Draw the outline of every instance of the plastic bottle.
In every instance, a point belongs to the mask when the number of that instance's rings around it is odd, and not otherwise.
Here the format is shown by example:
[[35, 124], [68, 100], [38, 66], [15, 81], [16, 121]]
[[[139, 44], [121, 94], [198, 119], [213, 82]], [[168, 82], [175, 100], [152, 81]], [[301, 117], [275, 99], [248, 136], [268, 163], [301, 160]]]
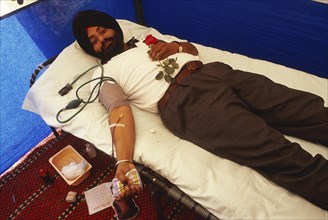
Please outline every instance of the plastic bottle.
[[88, 143], [84, 146], [86, 146], [86, 152], [87, 152], [89, 157], [92, 158], [93, 158], [97, 156], [97, 153], [95, 147], [91, 144]]

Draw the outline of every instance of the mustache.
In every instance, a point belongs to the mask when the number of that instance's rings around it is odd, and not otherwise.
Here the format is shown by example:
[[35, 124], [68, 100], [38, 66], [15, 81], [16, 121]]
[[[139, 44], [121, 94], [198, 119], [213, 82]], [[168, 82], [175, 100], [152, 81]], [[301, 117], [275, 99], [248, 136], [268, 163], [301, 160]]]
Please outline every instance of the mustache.
[[[111, 44], [106, 44], [109, 42], [113, 43], [113, 41], [114, 37], [110, 37], [105, 39], [104, 40], [102, 44], [101, 49], [103, 52], [106, 52], [108, 48], [106, 48], [111, 46]], [[109, 46], [106, 46], [107, 45]]]
[[[98, 55], [101, 59], [103, 64], [107, 63], [110, 59], [123, 51], [124, 46], [123, 37], [115, 34], [113, 37], [111, 37], [104, 39], [104, 40], [101, 47], [101, 52], [98, 53]], [[107, 42], [112, 41], [109, 43]]]

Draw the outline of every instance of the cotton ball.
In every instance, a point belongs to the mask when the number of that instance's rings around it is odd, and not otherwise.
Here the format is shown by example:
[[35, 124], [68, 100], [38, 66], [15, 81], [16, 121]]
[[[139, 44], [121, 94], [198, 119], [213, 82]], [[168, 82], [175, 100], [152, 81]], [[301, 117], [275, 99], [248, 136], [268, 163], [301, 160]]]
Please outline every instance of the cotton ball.
[[69, 180], [72, 180], [81, 175], [85, 172], [87, 165], [86, 160], [85, 162], [84, 160], [79, 163], [75, 162], [71, 162], [70, 164], [63, 167], [61, 171], [65, 177]]

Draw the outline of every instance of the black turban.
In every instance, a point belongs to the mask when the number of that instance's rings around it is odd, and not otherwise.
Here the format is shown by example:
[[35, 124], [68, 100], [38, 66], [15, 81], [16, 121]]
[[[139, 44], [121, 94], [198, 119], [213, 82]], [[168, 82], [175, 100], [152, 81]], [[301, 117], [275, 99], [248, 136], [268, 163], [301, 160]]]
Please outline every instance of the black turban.
[[100, 57], [100, 55], [96, 53], [88, 37], [86, 29], [89, 27], [94, 26], [98, 26], [115, 30], [117, 34], [121, 36], [123, 40], [123, 32], [115, 18], [103, 12], [98, 11], [94, 10], [87, 10], [85, 11], [81, 11], [74, 17], [73, 24], [73, 32], [75, 37], [81, 48], [91, 55], [95, 56], [96, 57]]

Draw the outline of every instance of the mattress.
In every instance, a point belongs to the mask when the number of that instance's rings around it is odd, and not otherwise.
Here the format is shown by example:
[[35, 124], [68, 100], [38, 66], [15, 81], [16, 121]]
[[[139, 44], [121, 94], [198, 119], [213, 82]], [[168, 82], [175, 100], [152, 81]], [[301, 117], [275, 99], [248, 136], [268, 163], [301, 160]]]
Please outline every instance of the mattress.
[[[160, 119], [159, 114], [146, 112], [132, 105], [136, 126], [136, 140], [134, 160], [145, 165], [167, 179], [217, 217], [223, 219], [328, 219], [328, 212], [317, 207], [301, 197], [288, 191], [265, 178], [255, 171], [249, 168], [212, 154], [189, 142], [175, 136], [165, 128]], [[100, 102], [96, 101], [88, 105], [75, 117], [70, 121], [63, 124], [56, 121], [56, 113], [75, 98], [75, 91], [77, 87], [92, 77], [92, 71], [82, 77], [74, 84], [74, 89], [65, 96], [61, 96], [57, 93], [63, 86], [77, 78], [84, 71], [97, 64], [97, 59], [83, 52], [75, 41], [61, 52], [55, 60], [30, 89], [26, 95], [22, 108], [40, 115], [47, 124], [56, 128], [60, 128], [92, 143], [99, 149], [111, 155], [111, 139], [108, 122], [108, 114]], [[218, 61], [228, 64], [235, 69], [239, 69], [264, 75], [276, 82], [284, 84], [292, 88], [308, 91], [323, 97], [327, 107], [328, 93], [328, 80], [307, 73], [262, 60], [254, 59], [241, 55], [194, 43], [199, 51], [199, 56], [203, 63]], [[118, 20], [123, 30], [125, 41], [134, 37], [143, 40], [149, 33], [164, 41], [183, 40], [169, 35], [163, 35], [156, 29], [142, 26], [126, 20]], [[327, 148], [307, 141], [287, 136], [289, 140], [297, 142], [312, 155], [321, 154], [328, 159]], [[80, 90], [80, 97], [87, 97], [90, 93], [90, 88], [86, 88]], [[61, 117], [67, 118], [74, 114], [75, 110], [64, 111]]]

